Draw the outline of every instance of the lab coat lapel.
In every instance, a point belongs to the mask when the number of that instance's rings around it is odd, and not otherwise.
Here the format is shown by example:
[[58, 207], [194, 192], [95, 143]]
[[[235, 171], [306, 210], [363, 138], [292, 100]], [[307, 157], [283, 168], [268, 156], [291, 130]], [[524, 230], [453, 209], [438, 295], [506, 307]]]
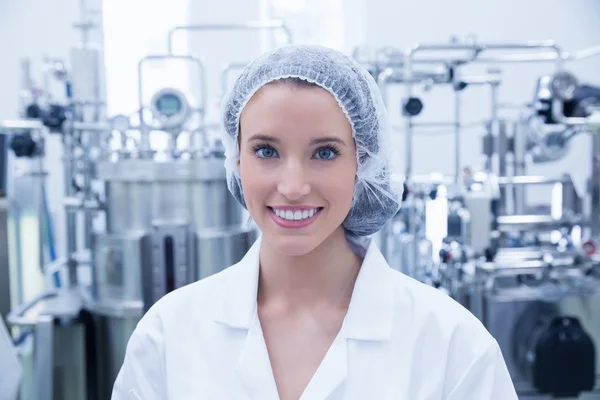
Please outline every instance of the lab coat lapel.
[[344, 398], [347, 387], [345, 383], [349, 373], [348, 354], [351, 346], [359, 351], [366, 350], [370, 358], [381, 356], [381, 352], [373, 351], [370, 343], [376, 341], [386, 341], [391, 337], [394, 309], [394, 293], [392, 272], [384, 258], [374, 243], [369, 242], [363, 262], [355, 283], [350, 304], [341, 330], [303, 394], [300, 400], [319, 399], [333, 399]]
[[347, 354], [347, 347], [346, 340], [341, 333], [335, 340], [326, 355], [318, 369], [306, 388], [300, 399], [301, 400], [322, 399], [326, 399], [346, 380], [348, 363]]
[[233, 328], [250, 329], [253, 322], [257, 306], [257, 296], [259, 273], [260, 237], [250, 249], [239, 263], [230, 267], [223, 272], [223, 290], [218, 299], [215, 299], [218, 303], [215, 311], [214, 320], [220, 323]]
[[368, 247], [354, 287], [349, 307], [342, 330], [348, 339], [367, 341], [382, 341], [389, 340], [391, 336], [393, 323], [395, 298], [394, 287], [394, 271], [390, 268], [385, 259], [375, 244], [371, 241]]
[[257, 315], [256, 314], [252, 326], [248, 332], [245, 342], [236, 366], [236, 372], [251, 399], [259, 399], [272, 400], [279, 399], [278, 392], [265, 342]]
[[392, 271], [375, 244], [371, 242], [368, 246], [361, 269], [357, 278], [348, 311], [341, 330], [303, 394], [300, 400], [319, 399], [332, 399], [345, 398], [347, 389], [346, 380], [349, 374], [348, 354], [351, 346], [360, 353], [366, 352], [369, 358], [384, 356], [382, 352], [375, 350], [383, 347], [373, 347], [371, 342], [382, 342], [390, 339], [392, 330], [394, 310], [394, 291]]
[[267, 350], [257, 312], [257, 295], [259, 272], [260, 238], [251, 248], [239, 263], [231, 267], [224, 276], [224, 288], [217, 307], [214, 320], [233, 330], [247, 330], [235, 368], [235, 371], [250, 398], [264, 400], [278, 399], [278, 393]]

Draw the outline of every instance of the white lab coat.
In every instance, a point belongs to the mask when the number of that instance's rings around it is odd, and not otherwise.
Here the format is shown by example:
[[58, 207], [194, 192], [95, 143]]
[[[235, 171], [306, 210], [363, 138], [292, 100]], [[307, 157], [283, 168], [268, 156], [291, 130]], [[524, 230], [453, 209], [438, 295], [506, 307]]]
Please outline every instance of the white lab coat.
[[[301, 400], [340, 399], [473, 400], [513, 400], [517, 397], [498, 344], [472, 314], [440, 291], [418, 282], [390, 268], [374, 243], [368, 245], [342, 328], [302, 396]], [[114, 386], [113, 400], [270, 399], [279, 398], [257, 312], [257, 289], [259, 270], [259, 240], [239, 263], [220, 273], [170, 293], [154, 305], [140, 322], [129, 342], [124, 363]]]

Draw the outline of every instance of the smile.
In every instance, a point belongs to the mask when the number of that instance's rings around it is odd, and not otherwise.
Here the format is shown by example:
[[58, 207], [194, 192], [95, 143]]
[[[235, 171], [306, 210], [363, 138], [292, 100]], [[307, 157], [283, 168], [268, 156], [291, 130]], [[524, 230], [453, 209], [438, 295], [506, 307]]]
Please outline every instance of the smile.
[[271, 216], [278, 225], [287, 228], [300, 228], [308, 226], [318, 218], [318, 216], [323, 209], [322, 207], [306, 208], [281, 208], [267, 207]]

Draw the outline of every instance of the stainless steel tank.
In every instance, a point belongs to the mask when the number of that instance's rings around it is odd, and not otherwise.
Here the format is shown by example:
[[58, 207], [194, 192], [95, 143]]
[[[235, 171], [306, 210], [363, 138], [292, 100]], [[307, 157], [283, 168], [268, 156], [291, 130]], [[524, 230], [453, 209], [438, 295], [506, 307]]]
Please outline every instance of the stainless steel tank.
[[240, 260], [249, 248], [256, 237], [255, 231], [249, 226], [244, 226], [242, 209], [227, 189], [223, 158], [210, 156], [205, 158], [185, 160], [179, 159], [163, 162], [147, 159], [127, 159], [116, 162], [101, 162], [97, 164], [97, 178], [105, 182], [107, 227], [106, 232], [94, 235], [93, 252], [92, 285], [86, 299], [86, 307], [95, 315], [94, 328], [97, 357], [99, 399], [108, 399], [114, 381], [122, 363], [128, 339], [144, 312], [168, 292], [218, 272]]

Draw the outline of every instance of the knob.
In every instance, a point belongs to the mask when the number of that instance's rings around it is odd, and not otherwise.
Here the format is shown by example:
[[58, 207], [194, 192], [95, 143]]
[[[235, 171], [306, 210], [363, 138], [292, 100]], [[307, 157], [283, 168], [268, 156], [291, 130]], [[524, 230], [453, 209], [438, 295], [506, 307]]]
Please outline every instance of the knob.
[[410, 97], [404, 101], [403, 108], [403, 114], [406, 116], [415, 116], [421, 113], [423, 109], [423, 105], [422, 101], [418, 98], [414, 97]]
[[44, 125], [48, 127], [52, 131], [57, 131], [61, 130], [63, 123], [67, 120], [65, 108], [59, 105], [54, 104], [50, 105], [42, 120], [43, 120]]
[[24, 133], [22, 134], [18, 134], [12, 137], [10, 144], [10, 146], [14, 153], [18, 157], [32, 157], [36, 154], [37, 150], [37, 145], [29, 133]]

